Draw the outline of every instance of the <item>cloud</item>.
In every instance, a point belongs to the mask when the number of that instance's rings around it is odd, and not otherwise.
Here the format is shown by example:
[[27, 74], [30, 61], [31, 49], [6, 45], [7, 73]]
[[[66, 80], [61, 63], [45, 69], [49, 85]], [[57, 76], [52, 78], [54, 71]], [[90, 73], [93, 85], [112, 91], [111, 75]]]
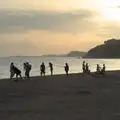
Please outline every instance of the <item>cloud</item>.
[[0, 13], [0, 33], [22, 32], [26, 32], [30, 30], [45, 30], [59, 32], [70, 32], [74, 33], [79, 32], [83, 32], [91, 29], [92, 28], [93, 28], [94, 23], [92, 20], [96, 15], [97, 13], [94, 11], [86, 10], [82, 10], [63, 13], [57, 12], [51, 12], [33, 11], [24, 11], [16, 10], [18, 11], [12, 10], [1, 10]]
[[111, 38], [116, 37], [114, 38], [119, 38], [120, 36], [119, 32], [120, 30], [120, 22], [112, 23], [114, 22], [106, 22], [108, 23], [104, 22], [103, 25], [104, 26], [101, 26], [99, 31], [96, 31], [99, 33], [96, 35], [104, 38], [109, 38], [107, 39]]
[[39, 53], [37, 51], [41, 49], [39, 48], [35, 45], [34, 45], [32, 41], [23, 39], [19, 40], [15, 40], [8, 38], [7, 40], [5, 39], [0, 39], [0, 56], [9, 56], [24, 55], [34, 55], [38, 54], [39, 56]]

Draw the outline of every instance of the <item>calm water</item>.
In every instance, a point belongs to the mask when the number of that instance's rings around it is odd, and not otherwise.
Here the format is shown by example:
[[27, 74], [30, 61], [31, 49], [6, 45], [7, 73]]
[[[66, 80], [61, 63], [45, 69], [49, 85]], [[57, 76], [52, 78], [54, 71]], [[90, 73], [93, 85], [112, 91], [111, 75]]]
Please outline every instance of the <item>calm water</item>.
[[101, 64], [99, 65], [106, 64], [107, 70], [119, 70], [120, 68], [120, 59], [81, 59], [69, 57], [70, 58], [66, 57], [51, 57], [53, 58], [49, 57], [9, 57], [5, 58], [0, 58], [0, 79], [4, 78], [8, 78], [10, 73], [9, 72], [9, 67], [11, 62], [14, 62], [16, 66], [20, 69], [21, 69], [22, 73], [23, 77], [24, 76], [23, 65], [24, 62], [30, 62], [32, 64], [32, 68], [31, 75], [34, 76], [39, 76], [40, 74], [40, 65], [43, 61], [45, 63], [46, 67], [46, 72], [48, 76], [50, 74], [49, 70], [48, 63], [51, 62], [54, 64], [54, 74], [63, 74], [64, 72], [64, 63], [68, 63], [70, 67], [70, 73], [78, 73], [82, 71], [82, 64], [83, 60], [84, 60], [90, 64], [90, 67], [91, 71], [95, 71], [96, 69], [96, 64]]

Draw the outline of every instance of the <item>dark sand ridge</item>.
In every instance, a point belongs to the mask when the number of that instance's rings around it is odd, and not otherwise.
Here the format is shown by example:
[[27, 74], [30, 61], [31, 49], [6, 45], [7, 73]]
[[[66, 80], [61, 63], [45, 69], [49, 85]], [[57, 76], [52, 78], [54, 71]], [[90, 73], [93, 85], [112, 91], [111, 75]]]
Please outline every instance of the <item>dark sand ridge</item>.
[[93, 77], [87, 75], [83, 77], [81, 74], [73, 74], [69, 76], [61, 75], [41, 77], [34, 77], [29, 81], [30, 80], [16, 82], [12, 82], [9, 80], [1, 80], [0, 83], [0, 120], [120, 120], [120, 71], [110, 71], [112, 72], [107, 72], [106, 76]]

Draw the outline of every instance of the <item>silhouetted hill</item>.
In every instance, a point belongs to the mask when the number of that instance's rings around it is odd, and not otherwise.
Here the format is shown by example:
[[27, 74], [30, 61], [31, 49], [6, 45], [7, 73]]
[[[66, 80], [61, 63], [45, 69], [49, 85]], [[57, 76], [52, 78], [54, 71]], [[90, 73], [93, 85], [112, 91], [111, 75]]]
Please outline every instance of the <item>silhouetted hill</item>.
[[74, 51], [72, 51], [67, 54], [53, 55], [55, 54], [51, 55], [50, 54], [48, 55], [42, 55], [42, 57], [81, 57], [85, 56], [86, 52]]
[[106, 41], [105, 40], [104, 44], [96, 46], [97, 47], [93, 48], [90, 50], [88, 52], [84, 57], [85, 58], [120, 58], [120, 40], [118, 39], [111, 39]]

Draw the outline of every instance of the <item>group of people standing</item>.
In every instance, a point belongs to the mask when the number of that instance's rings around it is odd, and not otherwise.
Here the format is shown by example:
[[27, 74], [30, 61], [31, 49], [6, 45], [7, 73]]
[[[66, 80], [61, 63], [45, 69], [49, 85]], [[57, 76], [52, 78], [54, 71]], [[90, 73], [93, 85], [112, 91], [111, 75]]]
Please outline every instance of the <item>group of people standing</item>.
[[[40, 73], [42, 77], [44, 75], [45, 77], [46, 72], [46, 68], [44, 63], [43, 62], [40, 66]], [[53, 74], [53, 65], [50, 61], [49, 64], [49, 66], [51, 74], [52, 76]]]
[[30, 72], [32, 68], [32, 65], [28, 62], [27, 62], [23, 64], [25, 73], [25, 78], [29, 78], [30, 76]]
[[[17, 79], [18, 79], [19, 75], [22, 80], [21, 71], [22, 70], [20, 70], [15, 66], [13, 62], [10, 64], [10, 78], [11, 80], [14, 76], [15, 74]], [[23, 64], [23, 66], [25, 73], [25, 78], [29, 78], [30, 76], [30, 72], [32, 68], [32, 65], [29, 63], [27, 62]]]
[[[96, 73], [95, 71], [94, 75], [105, 75], [106, 68], [105, 64], [103, 64], [103, 68], [102, 66], [101, 68], [99, 64], [97, 64]], [[89, 64], [84, 61], [83, 62], [82, 67], [83, 71], [83, 75], [86, 74], [91, 74], [90, 67], [89, 69]], [[93, 74], [92, 73], [92, 75], [93, 75]]]
[[[11, 81], [12, 79], [16, 74], [16, 79], [18, 79], [19, 75], [22, 80], [21, 71], [21, 70], [16, 67], [13, 62], [10, 64], [10, 77]], [[30, 72], [32, 68], [32, 65], [28, 62], [24, 63], [23, 64], [23, 71], [24, 69], [25, 78], [30, 78]], [[40, 75], [43, 76], [44, 75], [45, 77], [46, 72], [46, 68], [44, 63], [43, 62], [40, 66]], [[52, 76], [53, 74], [53, 65], [50, 61], [49, 66], [51, 74]]]
[[82, 65], [83, 73], [84, 74], [90, 74], [90, 71], [88, 63], [87, 64], [84, 60]]
[[[22, 70], [20, 70], [15, 66], [13, 62], [10, 64], [10, 78], [11, 80], [14, 76], [15, 75], [16, 75], [17, 80], [19, 75], [22, 80], [21, 71]], [[25, 77], [26, 78], [30, 78], [30, 72], [32, 68], [32, 65], [28, 62], [24, 63], [23, 62], [23, 66], [25, 73], [24, 71]], [[95, 75], [100, 75], [98, 74], [103, 75], [105, 74], [106, 67], [104, 63], [102, 69], [98, 63], [97, 66], [96, 70]], [[90, 67], [89, 69], [89, 64], [84, 61], [83, 62], [82, 67], [83, 71], [83, 75], [87, 74], [91, 74]], [[44, 63], [43, 62], [40, 66], [40, 74], [41, 76], [45, 76], [46, 72], [46, 67]], [[64, 69], [67, 76], [69, 75], [69, 67], [68, 63], [65, 63]], [[50, 61], [49, 64], [50, 74], [53, 75], [53, 65]]]
[[102, 66], [101, 68], [99, 64], [97, 64], [96, 74], [100, 74], [105, 75], [105, 72], [106, 68], [105, 64], [103, 64], [103, 68]]
[[[45, 64], [43, 62], [40, 66], [40, 72], [42, 77], [44, 75], [45, 77], [46, 69]], [[68, 62], [67, 64], [66, 62], [64, 68], [67, 76], [68, 76], [69, 68]], [[50, 61], [49, 63], [49, 66], [51, 75], [53, 75], [53, 65]]]

